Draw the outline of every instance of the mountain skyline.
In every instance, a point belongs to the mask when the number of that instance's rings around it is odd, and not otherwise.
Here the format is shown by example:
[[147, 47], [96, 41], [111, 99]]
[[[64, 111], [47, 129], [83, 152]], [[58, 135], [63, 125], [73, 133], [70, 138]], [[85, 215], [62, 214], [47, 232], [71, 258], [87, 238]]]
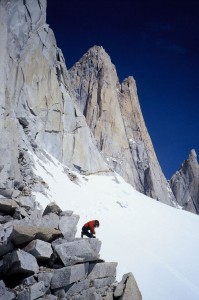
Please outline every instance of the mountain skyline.
[[199, 152], [198, 121], [197, 117], [199, 112], [197, 101], [199, 94], [199, 88], [197, 82], [197, 72], [199, 65], [199, 58], [197, 50], [199, 46], [197, 35], [199, 22], [197, 16], [197, 11], [198, 4], [191, 0], [188, 5], [175, 1], [175, 3], [168, 2], [160, 5], [157, 1], [136, 1], [132, 3], [128, 1], [116, 1], [113, 6], [102, 1], [97, 7], [97, 2], [85, 1], [81, 3], [65, 3], [61, 0], [59, 6], [48, 0], [47, 13], [47, 21], [55, 32], [58, 46], [62, 49], [68, 69], [91, 47], [95, 44], [103, 46], [111, 57], [121, 82], [125, 77], [132, 75], [136, 81], [138, 89], [138, 94], [146, 124], [152, 139], [161, 166], [165, 175], [169, 179], [178, 170], [192, 148]]

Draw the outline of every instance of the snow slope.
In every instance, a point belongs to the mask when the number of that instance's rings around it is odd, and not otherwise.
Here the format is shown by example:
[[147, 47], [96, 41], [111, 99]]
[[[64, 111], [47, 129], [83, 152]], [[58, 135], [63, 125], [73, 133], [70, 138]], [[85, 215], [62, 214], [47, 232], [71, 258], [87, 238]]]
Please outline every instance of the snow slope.
[[97, 236], [102, 242], [101, 257], [107, 261], [118, 261], [118, 281], [123, 274], [131, 271], [135, 277], [142, 294], [144, 300], [199, 300], [199, 261], [198, 257], [199, 249], [199, 237], [198, 233], [199, 223], [199, 216], [164, 205], [136, 191], [118, 175], [108, 176], [81, 176], [77, 174], [77, 179], [75, 182], [70, 180], [66, 174], [62, 165], [55, 158], [40, 160], [34, 155], [35, 168], [34, 172], [41, 177], [48, 185], [47, 196], [40, 193], [36, 194], [37, 199], [44, 208], [49, 201], [56, 201], [59, 206], [64, 210], [71, 210], [80, 215], [77, 236], [80, 236], [81, 228], [86, 221], [93, 219], [99, 219], [101, 226], [97, 230]]

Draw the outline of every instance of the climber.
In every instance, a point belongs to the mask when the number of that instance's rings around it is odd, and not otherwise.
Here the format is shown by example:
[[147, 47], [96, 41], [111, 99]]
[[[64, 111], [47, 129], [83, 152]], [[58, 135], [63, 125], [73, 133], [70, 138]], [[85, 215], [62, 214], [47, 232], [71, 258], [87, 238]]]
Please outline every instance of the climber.
[[84, 225], [82, 228], [81, 237], [83, 238], [84, 235], [90, 238], [95, 238], [95, 228], [100, 226], [99, 221], [97, 220], [94, 220], [90, 221], [85, 224]]

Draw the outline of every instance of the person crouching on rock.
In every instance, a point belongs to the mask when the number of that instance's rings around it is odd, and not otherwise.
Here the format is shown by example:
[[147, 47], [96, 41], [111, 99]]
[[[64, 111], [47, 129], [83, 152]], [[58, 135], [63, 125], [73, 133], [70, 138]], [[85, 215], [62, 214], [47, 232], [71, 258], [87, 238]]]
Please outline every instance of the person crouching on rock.
[[82, 228], [81, 237], [83, 238], [84, 235], [90, 238], [95, 238], [95, 228], [100, 226], [99, 221], [97, 220], [94, 220], [90, 221], [85, 224], [84, 225]]

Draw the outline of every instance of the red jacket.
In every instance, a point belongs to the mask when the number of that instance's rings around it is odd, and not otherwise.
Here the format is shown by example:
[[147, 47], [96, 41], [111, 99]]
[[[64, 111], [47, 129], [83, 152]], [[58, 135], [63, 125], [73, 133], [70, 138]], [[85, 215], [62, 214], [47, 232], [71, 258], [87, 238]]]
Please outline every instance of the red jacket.
[[89, 227], [90, 231], [91, 229], [92, 234], [95, 234], [95, 228], [94, 230], [95, 226], [95, 220], [91, 221], [90, 221], [83, 225], [85, 226], [82, 227]]

